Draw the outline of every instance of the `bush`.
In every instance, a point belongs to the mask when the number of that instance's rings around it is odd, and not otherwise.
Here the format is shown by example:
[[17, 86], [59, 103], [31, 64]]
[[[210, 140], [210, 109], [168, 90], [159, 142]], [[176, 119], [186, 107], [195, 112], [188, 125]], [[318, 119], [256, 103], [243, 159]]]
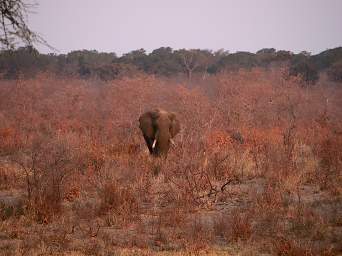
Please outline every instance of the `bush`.
[[77, 167], [74, 155], [70, 146], [67, 142], [55, 137], [51, 138], [40, 134], [27, 143], [23, 144], [21, 148], [13, 155], [11, 157], [15, 163], [19, 165], [25, 179], [26, 190], [27, 194], [27, 204], [28, 208], [34, 215], [39, 222], [46, 222], [50, 221], [52, 217], [62, 212], [61, 204], [64, 197], [65, 188], [64, 185]]
[[342, 82], [342, 61], [341, 61], [334, 63], [328, 70], [327, 72], [329, 79], [335, 82]]
[[300, 76], [305, 83], [310, 84], [314, 84], [318, 81], [319, 77], [318, 69], [308, 60], [302, 60], [297, 63], [295, 63], [290, 66], [289, 73], [290, 76]]

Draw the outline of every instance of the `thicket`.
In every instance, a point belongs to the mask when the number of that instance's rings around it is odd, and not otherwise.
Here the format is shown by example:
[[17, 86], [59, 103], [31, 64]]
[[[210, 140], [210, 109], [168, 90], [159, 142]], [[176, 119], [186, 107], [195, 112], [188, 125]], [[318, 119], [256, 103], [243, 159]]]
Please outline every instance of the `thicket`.
[[[234, 248], [248, 254], [259, 252], [281, 255], [337, 255], [340, 250], [341, 235], [340, 230], [342, 150], [342, 122], [341, 87], [328, 87], [322, 79], [314, 88], [303, 87], [299, 77], [285, 78], [282, 70], [253, 69], [249, 71], [241, 70], [212, 76], [190, 88], [185, 84], [141, 74], [133, 78], [125, 77], [107, 82], [97, 82], [75, 78], [62, 79], [48, 74], [39, 74], [36, 79], [0, 80], [0, 187], [2, 192], [12, 191], [13, 197], [0, 195], [1, 247], [8, 254], [58, 254], [76, 252], [87, 255], [103, 255], [117, 252], [118, 248], [136, 248], [153, 252], [169, 250], [197, 253], [219, 247], [234, 255]], [[140, 114], [156, 106], [176, 112], [182, 124], [182, 131], [175, 139], [176, 147], [172, 148], [166, 160], [154, 159], [149, 155], [137, 123]]]

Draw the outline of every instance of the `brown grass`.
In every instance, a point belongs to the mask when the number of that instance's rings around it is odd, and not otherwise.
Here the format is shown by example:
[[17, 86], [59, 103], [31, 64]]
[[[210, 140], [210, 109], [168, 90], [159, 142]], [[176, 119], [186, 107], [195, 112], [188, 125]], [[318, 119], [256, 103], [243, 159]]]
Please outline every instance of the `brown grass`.
[[[124, 78], [99, 84], [95, 81], [72, 79], [56, 79], [44, 73], [34, 80], [0, 81], [0, 227], [0, 255], [107, 255], [111, 254], [126, 255], [258, 255], [265, 252], [274, 255], [338, 255], [342, 249], [340, 243], [342, 236], [340, 212], [342, 208], [341, 198], [342, 142], [342, 89], [331, 86], [322, 80], [313, 88], [304, 88], [299, 80], [283, 78], [283, 70], [255, 70], [215, 75], [204, 80], [194, 80], [192, 85], [142, 75], [134, 78]], [[139, 114], [156, 106], [176, 112], [182, 124], [182, 132], [175, 138], [177, 146], [172, 148], [166, 160], [154, 159], [149, 156], [137, 124]]]

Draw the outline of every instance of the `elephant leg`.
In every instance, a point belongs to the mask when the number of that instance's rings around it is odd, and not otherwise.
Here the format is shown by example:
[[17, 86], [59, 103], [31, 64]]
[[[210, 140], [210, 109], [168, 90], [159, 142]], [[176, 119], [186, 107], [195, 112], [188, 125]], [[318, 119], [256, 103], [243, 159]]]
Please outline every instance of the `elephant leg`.
[[152, 149], [153, 142], [149, 137], [144, 135], [144, 138], [149, 150], [150, 154], [153, 154], [153, 147]]

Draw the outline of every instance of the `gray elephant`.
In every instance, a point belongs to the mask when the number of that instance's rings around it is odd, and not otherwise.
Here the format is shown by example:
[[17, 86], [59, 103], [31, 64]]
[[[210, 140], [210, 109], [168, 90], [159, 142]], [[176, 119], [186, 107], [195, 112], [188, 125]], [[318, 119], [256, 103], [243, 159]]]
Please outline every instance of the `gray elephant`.
[[169, 150], [170, 144], [174, 144], [172, 139], [180, 130], [180, 123], [177, 119], [175, 113], [166, 111], [161, 109], [157, 109], [155, 110], [146, 112], [140, 116], [139, 121], [140, 125], [139, 126], [141, 130], [147, 145], [150, 153], [154, 156], [166, 156]]

